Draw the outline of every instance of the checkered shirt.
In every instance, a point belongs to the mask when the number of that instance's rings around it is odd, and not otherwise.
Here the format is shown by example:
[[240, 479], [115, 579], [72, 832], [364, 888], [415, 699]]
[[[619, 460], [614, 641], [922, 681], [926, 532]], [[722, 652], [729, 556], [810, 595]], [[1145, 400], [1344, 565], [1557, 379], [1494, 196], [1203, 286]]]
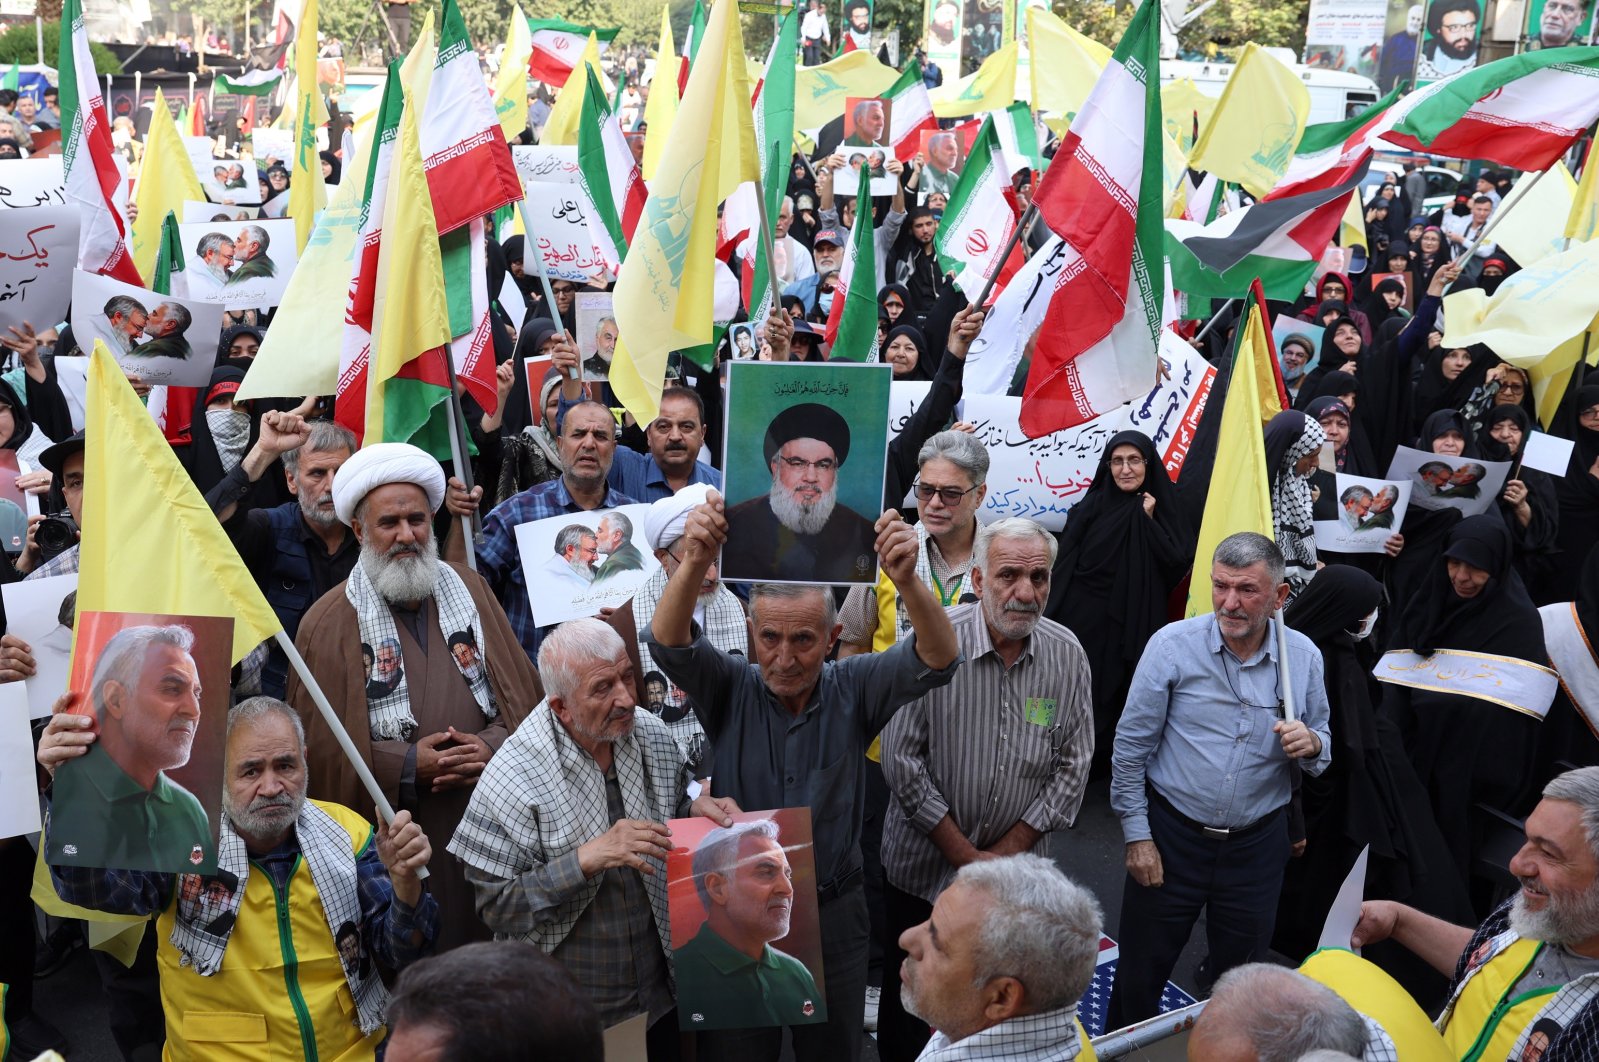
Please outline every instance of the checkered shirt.
[[[534, 623], [528, 587], [521, 563], [515, 532], [517, 525], [556, 516], [586, 511], [573, 500], [561, 477], [520, 492], [495, 507], [484, 520], [483, 543], [477, 549], [478, 570], [493, 588], [521, 645], [536, 665], [539, 646], [551, 627], [540, 627]], [[607, 509], [634, 503], [635, 499], [610, 488], [598, 508]]]
[[1080, 1055], [1083, 1039], [1076, 1017], [1076, 1005], [1011, 1019], [985, 1029], [952, 1043], [943, 1032], [935, 1032], [916, 1062], [978, 1062], [982, 1060], [1013, 1060], [1031, 1062], [1069, 1062]]
[[[708, 641], [723, 652], [748, 653], [748, 630], [746, 614], [737, 597], [723, 584], [719, 584], [711, 602], [705, 607], [702, 627]], [[665, 672], [650, 652], [648, 637], [653, 616], [667, 584], [665, 568], [661, 567], [639, 588], [632, 601], [639, 658], [646, 674], [652, 671]], [[692, 753], [705, 754], [706, 737], [697, 717], [691, 711], [668, 725], [687, 756], [694, 760]]]
[[67, 574], [75, 574], [79, 573], [80, 555], [79, 545], [74, 545], [38, 567], [27, 575], [25, 579], [40, 579]]
[[1381, 1024], [1371, 1017], [1361, 1014], [1360, 1016], [1367, 1029], [1367, 1038], [1361, 1054], [1361, 1062], [1400, 1062], [1397, 1046]]
[[[577, 745], [544, 701], [516, 730], [486, 766], [448, 849], [467, 865], [466, 877], [476, 887], [479, 913], [497, 938], [523, 939], [549, 952], [561, 944], [600, 889], [600, 876], [586, 878], [578, 864], [577, 848], [609, 829], [604, 775], [589, 755]], [[633, 734], [614, 743], [614, 761], [627, 817], [660, 822], [687, 815], [689, 771], [677, 743], [657, 716], [637, 709]], [[671, 952], [664, 866], [657, 873], [643, 876], [663, 950]]]

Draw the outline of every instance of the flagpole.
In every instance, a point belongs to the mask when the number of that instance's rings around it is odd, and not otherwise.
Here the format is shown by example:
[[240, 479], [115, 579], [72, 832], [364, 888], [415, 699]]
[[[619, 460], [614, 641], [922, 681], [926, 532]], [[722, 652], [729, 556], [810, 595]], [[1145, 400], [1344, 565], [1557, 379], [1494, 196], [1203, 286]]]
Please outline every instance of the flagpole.
[[1279, 676], [1282, 689], [1282, 706], [1285, 722], [1295, 722], [1298, 717], [1291, 686], [1288, 653], [1287, 625], [1282, 608], [1275, 610], [1275, 624], [1278, 647]]
[[[457, 378], [453, 364], [453, 356], [449, 344], [439, 349], [446, 369], [449, 386], [448, 396], [449, 438], [452, 459], [457, 477], [461, 480], [469, 494], [474, 486], [469, 463], [466, 459], [463, 432], [463, 418], [459, 401]], [[460, 516], [467, 564], [474, 572], [478, 570], [476, 560], [477, 529], [475, 517], [464, 514]]]
[[1549, 170], [1538, 171], [1513, 189], [1489, 219], [1475, 240], [1452, 260], [1461, 261], [1469, 259], [1494, 228], [1498, 222]]
[[[283, 629], [279, 628], [273, 637], [300, 678], [336, 741], [356, 772], [359, 780], [378, 810], [385, 823], [391, 823], [395, 815], [394, 809], [366, 763], [356, 749], [347, 731], [331, 706], [325, 694], [294, 644]], [[425, 866], [417, 870], [418, 878], [425, 879], [429, 873]]]
[[1212, 317], [1206, 324], [1194, 337], [1192, 341], [1197, 342], [1205, 337], [1219, 321], [1224, 314], [1239, 300], [1231, 297]]
[[[517, 209], [522, 219], [525, 235], [524, 260], [524, 273], [529, 257], [534, 260], [546, 302], [546, 306], [552, 320], [564, 333], [565, 329], [556, 306], [554, 294], [542, 256], [537, 253], [535, 232], [524, 195], [517, 203]], [[581, 365], [572, 371], [571, 379], [581, 379]]]
[[993, 273], [986, 278], [977, 298], [971, 301], [971, 306], [981, 312], [996, 282], [999, 273], [1025, 232], [1029, 229], [1037, 213], [1036, 202], [1030, 202], [1026, 210], [1018, 221], [1000, 254], [996, 259]]
[[[775, 244], [765, 201], [764, 182], [758, 170], [754, 181], [763, 246], [768, 264], [768, 276], [772, 305], [775, 309], [781, 305], [776, 269]], [[781, 141], [773, 141], [772, 153], [773, 172], [776, 173], [776, 153], [780, 146]]]

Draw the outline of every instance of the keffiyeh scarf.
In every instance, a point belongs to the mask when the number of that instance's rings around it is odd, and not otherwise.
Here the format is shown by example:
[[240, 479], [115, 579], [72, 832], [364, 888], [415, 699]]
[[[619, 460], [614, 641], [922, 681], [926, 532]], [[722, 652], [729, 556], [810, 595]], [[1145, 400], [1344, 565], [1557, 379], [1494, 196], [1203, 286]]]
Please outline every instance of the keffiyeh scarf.
[[1327, 439], [1319, 423], [1307, 417], [1301, 437], [1289, 447], [1279, 468], [1273, 470], [1272, 506], [1275, 540], [1284, 557], [1286, 578], [1290, 586], [1290, 599], [1302, 591], [1316, 572], [1317, 557], [1314, 536], [1313, 500], [1309, 481], [1295, 472], [1295, 465], [1306, 456], [1320, 451]]

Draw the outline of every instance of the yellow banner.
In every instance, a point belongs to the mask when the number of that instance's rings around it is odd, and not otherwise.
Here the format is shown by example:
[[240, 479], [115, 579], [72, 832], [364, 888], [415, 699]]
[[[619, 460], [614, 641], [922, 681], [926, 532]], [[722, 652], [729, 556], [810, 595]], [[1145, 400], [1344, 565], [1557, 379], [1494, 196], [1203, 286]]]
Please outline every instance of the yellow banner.
[[1204, 128], [1190, 156], [1190, 165], [1240, 185], [1259, 197], [1273, 189], [1285, 172], [1302, 137], [1310, 109], [1309, 91], [1301, 79], [1288, 67], [1250, 41], [1233, 70], [1209, 123]]

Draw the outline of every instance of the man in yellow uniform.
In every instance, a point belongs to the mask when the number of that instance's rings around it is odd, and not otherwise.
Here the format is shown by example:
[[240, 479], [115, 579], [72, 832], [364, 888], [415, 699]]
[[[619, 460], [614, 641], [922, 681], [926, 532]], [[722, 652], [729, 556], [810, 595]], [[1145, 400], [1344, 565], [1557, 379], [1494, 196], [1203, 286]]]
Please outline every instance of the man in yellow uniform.
[[[430, 857], [429, 841], [404, 810], [379, 830], [349, 808], [305, 800], [305, 745], [300, 720], [289, 704], [260, 696], [242, 702], [230, 711], [218, 875], [201, 883], [190, 875], [52, 866], [55, 891], [70, 903], [111, 914], [156, 915], [162, 1004], [166, 1022], [165, 1058], [249, 1062], [293, 1055], [351, 1062], [372, 1059], [385, 1033], [383, 1015], [389, 997], [380, 975], [418, 960], [435, 938], [439, 908], [416, 875]], [[37, 761], [52, 774], [60, 763], [85, 754], [95, 740], [90, 718], [73, 713], [70, 693], [59, 700], [38, 746]], [[189, 899], [201, 892], [215, 895], [215, 902], [204, 906]]]
[[1524, 1058], [1555, 1062], [1592, 1059], [1599, 1040], [1599, 767], [1587, 767], [1563, 773], [1544, 787], [1543, 798], [1525, 822], [1526, 842], [1508, 865], [1522, 888], [1475, 930], [1452, 925], [1391, 901], [1367, 901], [1350, 942], [1357, 947], [1392, 938], [1453, 979], [1450, 1001], [1437, 1023], [1453, 1056], [1465, 1062], [1517, 1062]]

